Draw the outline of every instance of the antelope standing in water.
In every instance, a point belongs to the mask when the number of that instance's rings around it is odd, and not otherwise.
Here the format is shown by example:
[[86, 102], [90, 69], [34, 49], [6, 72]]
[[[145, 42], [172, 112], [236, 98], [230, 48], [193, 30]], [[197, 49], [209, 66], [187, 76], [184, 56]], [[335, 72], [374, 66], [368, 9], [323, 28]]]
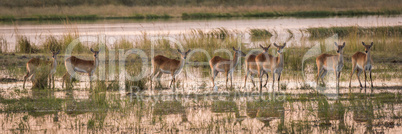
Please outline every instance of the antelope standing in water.
[[258, 74], [260, 81], [260, 94], [262, 91], [262, 76], [263, 72], [271, 72], [272, 74], [273, 81], [272, 86], [272, 88], [274, 88], [275, 74], [275, 73], [278, 74], [278, 88], [279, 88], [281, 72], [282, 72], [284, 63], [284, 58], [282, 52], [283, 52], [283, 48], [285, 48], [286, 44], [285, 42], [283, 46], [279, 46], [275, 43], [274, 42], [274, 46], [277, 47], [277, 51], [278, 57], [274, 57], [274, 56], [267, 54], [269, 53], [264, 53], [257, 55], [256, 60], [257, 62]]
[[356, 52], [352, 57], [352, 70], [350, 76], [350, 80], [349, 87], [351, 87], [351, 81], [353, 73], [357, 70], [356, 76], [357, 76], [360, 86], [362, 89], [362, 85], [359, 77], [362, 71], [364, 72], [365, 80], [365, 89], [366, 87], [366, 82], [367, 78], [366, 71], [369, 71], [370, 75], [371, 87], [373, 87], [372, 78], [372, 71], [371, 73], [373, 62], [370, 54], [370, 50], [373, 45], [373, 42], [371, 42], [371, 45], [365, 45], [365, 44], [363, 41], [362, 44], [365, 48], [365, 53], [361, 52]]
[[215, 85], [214, 81], [219, 72], [225, 72], [226, 80], [226, 87], [227, 89], [228, 78], [230, 74], [231, 88], [232, 86], [232, 77], [234, 69], [237, 65], [239, 60], [240, 60], [240, 57], [242, 57], [246, 56], [246, 54], [239, 50], [237, 50], [233, 47], [232, 49], [234, 50], [234, 59], [232, 60], [226, 59], [219, 56], [214, 56], [209, 62], [211, 70], [212, 76], [213, 74], [212, 79], [213, 87], [214, 89]]
[[185, 64], [185, 61], [188, 54], [191, 50], [190, 48], [187, 52], [181, 52], [181, 50], [179, 49], [177, 49], [181, 56], [180, 62], [179, 60], [171, 59], [161, 55], [158, 55], [153, 58], [152, 63], [154, 67], [153, 68], [153, 72], [150, 79], [151, 89], [152, 91], [152, 80], [156, 75], [158, 82], [158, 83], [161, 87], [160, 76], [161, 78], [162, 74], [170, 74], [172, 75], [172, 79], [170, 84], [170, 88], [173, 84], [173, 87], [174, 85], [173, 92], [175, 92], [175, 85], [176, 81], [175, 77], [180, 73]]
[[[34, 79], [34, 74], [38, 67], [42, 65], [50, 66], [50, 70], [51, 69], [48, 77], [49, 81], [48, 80], [49, 88], [52, 87], [54, 90], [55, 85], [54, 84], [54, 75], [56, 71], [57, 63], [57, 54], [59, 54], [60, 50], [56, 52], [52, 51], [51, 50], [52, 55], [52, 59], [53, 60], [49, 61], [42, 60], [38, 58], [33, 58], [29, 60], [26, 64], [27, 70], [27, 74], [24, 76], [23, 89], [25, 89], [25, 83], [27, 79], [28, 78], [32, 76], [31, 80], [32, 79]], [[50, 85], [52, 84], [53, 86]]]
[[[98, 55], [100, 50], [98, 51], [94, 51], [92, 48], [90, 49], [93, 54], [94, 60], [85, 60], [72, 56], [66, 59], [65, 62], [65, 66], [67, 70], [67, 73], [72, 73], [70, 77], [69, 78], [69, 82], [67, 83], [71, 83], [72, 79], [74, 76], [76, 72], [87, 73], [89, 78], [90, 88], [91, 90], [92, 88], [92, 83], [91, 85], [92, 77], [97, 67], [99, 62]], [[64, 79], [64, 76], [63, 77]]]
[[[252, 78], [250, 78], [255, 88], [255, 84], [253, 79], [256, 74], [258, 77], [258, 69], [256, 61], [256, 57], [258, 56], [254, 55], [250, 55], [246, 60], [245, 66], [246, 66], [245, 70], [246, 72], [244, 84], [244, 88], [245, 86], [246, 88], [247, 78], [250, 72], [251, 77]], [[263, 50], [265, 52], [262, 52], [268, 54], [268, 51], [271, 45], [267, 46], [269, 47], [264, 47], [260, 45], [260, 46]], [[268, 80], [268, 73], [264, 71], [263, 73], [266, 74], [267, 78], [266, 83], [264, 84], [264, 88], [267, 84]]]
[[342, 69], [344, 65], [343, 54], [343, 48], [345, 47], [345, 43], [344, 41], [343, 45], [338, 45], [335, 41], [335, 45], [337, 48], [337, 55], [325, 54], [325, 53], [320, 55], [316, 58], [317, 70], [318, 68], [317, 77], [317, 81], [316, 79], [317, 85], [320, 78], [321, 78], [322, 83], [325, 85], [323, 78], [329, 70], [334, 71], [336, 78], [336, 86], [339, 87], [339, 80]]

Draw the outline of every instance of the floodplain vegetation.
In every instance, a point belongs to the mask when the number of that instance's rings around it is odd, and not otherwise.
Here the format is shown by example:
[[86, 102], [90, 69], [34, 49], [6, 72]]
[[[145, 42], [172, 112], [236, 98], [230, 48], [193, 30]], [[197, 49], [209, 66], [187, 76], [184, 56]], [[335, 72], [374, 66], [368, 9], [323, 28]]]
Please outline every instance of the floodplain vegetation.
[[[314, 81], [315, 67], [314, 57], [309, 58], [302, 64], [303, 55], [309, 51], [312, 46], [310, 42], [316, 42], [321, 46], [327, 46], [326, 38], [337, 34], [341, 41], [347, 43], [343, 49], [345, 61], [344, 71], [340, 78], [341, 83], [348, 83], [351, 66], [351, 55], [357, 51], [363, 51], [362, 41], [374, 43], [371, 52], [375, 67], [373, 71], [373, 81], [400, 81], [401, 77], [402, 52], [401, 48], [402, 26], [392, 27], [346, 27], [312, 28], [304, 29], [303, 33], [309, 33], [300, 39], [294, 39], [295, 31], [288, 30], [289, 35], [288, 44], [283, 53], [285, 62], [280, 89], [253, 96], [254, 87], [242, 91], [238, 85], [224, 96], [218, 96], [214, 93], [200, 92], [189, 93], [181, 92], [174, 94], [166, 93], [162, 90], [156, 90], [157, 94], [142, 93], [149, 89], [149, 81], [147, 77], [137, 81], [126, 81], [125, 85], [128, 95], [122, 95], [117, 91], [119, 86], [118, 76], [110, 74], [110, 70], [118, 75], [119, 67], [110, 68], [109, 64], [119, 65], [118, 59], [105, 61], [106, 76], [99, 76], [110, 79], [104, 80], [95, 80], [93, 90], [81, 88], [79, 80], [74, 82], [75, 87], [68, 89], [63, 89], [56, 84], [56, 89], [37, 89], [23, 89], [18, 87], [10, 88], [0, 94], [0, 115], [3, 119], [0, 131], [17, 133], [32, 132], [114, 132], [137, 132], [146, 131], [158, 133], [194, 132], [209, 133], [235, 133], [242, 132], [263, 133], [268, 131], [280, 133], [317, 133], [330, 132], [359, 133], [396, 132], [401, 129], [402, 112], [400, 108], [402, 95], [399, 91], [400, 86], [391, 87], [380, 85], [368, 90], [361, 90], [355, 85], [352, 89], [347, 89], [345, 84], [341, 85], [341, 93], [319, 94], [305, 81]], [[59, 37], [50, 36], [41, 44], [34, 44], [22, 35], [18, 35], [14, 50], [8, 50], [10, 45], [4, 38], [0, 38], [2, 84], [14, 84], [21, 81], [26, 71], [26, 62], [31, 58], [36, 57], [48, 60], [52, 51], [60, 50], [55, 76], [57, 82], [61, 80], [66, 71], [64, 65], [64, 52], [69, 44], [79, 36], [79, 32], [71, 32]], [[219, 28], [210, 31], [194, 30], [189, 34], [180, 35], [178, 39], [185, 49], [203, 49], [212, 56], [217, 55], [227, 58], [231, 58], [226, 53], [213, 53], [217, 49], [240, 48], [244, 53], [261, 48], [257, 45], [267, 46], [274, 43], [284, 44], [276, 40], [277, 32], [270, 29], [251, 29], [245, 32], [251, 36], [253, 44], [243, 44], [236, 35], [237, 31], [231, 31], [223, 28]], [[118, 53], [119, 49], [129, 50], [133, 48], [140, 49], [149, 54], [153, 45], [157, 46], [154, 52], [172, 58], [178, 57], [176, 46], [168, 40], [163, 39], [152, 42], [145, 33], [142, 37], [134, 40], [128, 39], [122, 39], [109, 46], [79, 42], [72, 52], [75, 56], [90, 59], [92, 55], [89, 49], [99, 50], [105, 48], [100, 54], [109, 59], [110, 53]], [[188, 68], [196, 71], [202, 79], [210, 80], [210, 67], [199, 62], [208, 62], [209, 57], [201, 53], [195, 53], [188, 57]], [[139, 73], [145, 68], [141, 66], [141, 57], [133, 54], [125, 61], [126, 69], [132, 76], [147, 75]], [[180, 90], [192, 91], [197, 90], [183, 86], [192, 79], [185, 79], [186, 72], [182, 72], [177, 84]], [[194, 80], [198, 90], [207, 91], [212, 91], [209, 80], [205, 83]], [[297, 82], [296, 86], [288, 86], [288, 82]], [[321, 47], [324, 53], [328, 48]], [[326, 53], [335, 53], [334, 50]], [[243, 71], [240, 76], [245, 76]], [[240, 63], [244, 63], [244, 57]], [[241, 66], [237, 70], [243, 70]], [[133, 90], [133, 86], [138, 87]]]

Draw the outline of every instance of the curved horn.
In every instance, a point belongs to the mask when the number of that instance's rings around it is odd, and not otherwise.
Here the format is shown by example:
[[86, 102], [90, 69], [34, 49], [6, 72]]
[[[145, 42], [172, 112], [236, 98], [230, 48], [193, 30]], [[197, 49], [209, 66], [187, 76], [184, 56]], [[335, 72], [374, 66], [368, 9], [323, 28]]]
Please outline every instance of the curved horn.
[[279, 47], [278, 46], [275, 42], [274, 45], [275, 47]]
[[286, 45], [286, 44], [285, 42], [284, 45], [282, 47], [283, 49]]

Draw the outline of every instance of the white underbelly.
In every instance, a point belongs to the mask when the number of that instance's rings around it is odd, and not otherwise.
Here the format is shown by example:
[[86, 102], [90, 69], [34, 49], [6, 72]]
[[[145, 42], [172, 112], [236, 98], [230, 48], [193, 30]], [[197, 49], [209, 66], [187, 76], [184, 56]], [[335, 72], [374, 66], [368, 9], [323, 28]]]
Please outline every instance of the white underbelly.
[[87, 73], [86, 70], [75, 67], [74, 69], [76, 72]]
[[161, 69], [160, 71], [163, 73], [167, 74], [171, 74], [171, 71], [169, 70], [165, 70]]

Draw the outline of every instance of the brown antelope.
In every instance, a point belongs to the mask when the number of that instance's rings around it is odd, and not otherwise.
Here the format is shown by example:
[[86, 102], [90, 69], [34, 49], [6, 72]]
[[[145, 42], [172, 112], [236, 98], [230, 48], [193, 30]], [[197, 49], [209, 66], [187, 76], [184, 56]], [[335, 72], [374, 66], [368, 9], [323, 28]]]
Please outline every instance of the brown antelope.
[[[31, 79], [34, 79], [35, 76], [34, 75], [35, 72], [40, 65], [44, 65], [52, 67], [51, 68], [48, 79], [49, 79], [49, 89], [50, 87], [54, 88], [55, 87], [54, 82], [54, 75], [56, 71], [57, 63], [57, 54], [59, 54], [60, 50], [56, 52], [52, 51], [52, 61], [48, 61], [42, 60], [38, 58], [33, 58], [28, 61], [26, 65], [27, 69], [27, 74], [24, 76], [23, 89], [25, 89], [25, 83], [27, 79], [27, 78], [31, 77]], [[53, 84], [53, 87], [50, 85]]]
[[260, 81], [260, 92], [262, 92], [262, 75], [264, 71], [267, 72], [271, 72], [272, 74], [273, 81], [272, 86], [272, 88], [274, 88], [275, 74], [276, 72], [278, 75], [278, 89], [279, 87], [281, 73], [283, 69], [284, 62], [284, 58], [282, 52], [283, 52], [283, 48], [287, 45], [286, 44], [285, 42], [283, 46], [278, 46], [275, 42], [274, 45], [277, 49], [278, 57], [274, 57], [274, 56], [267, 54], [269, 53], [264, 53], [257, 55], [256, 60], [257, 62], [258, 74]]
[[236, 50], [233, 46], [234, 54], [234, 58], [233, 60], [225, 59], [221, 57], [217, 56], [214, 56], [209, 62], [212, 74], [213, 75], [212, 78], [213, 87], [215, 87], [215, 85], [214, 81], [219, 72], [225, 72], [226, 80], [226, 87], [227, 89], [228, 78], [230, 73], [231, 88], [232, 86], [232, 77], [234, 69], [237, 65], [238, 63], [238, 59], [239, 61], [241, 56], [242, 57], [246, 56], [246, 54], [239, 50]]
[[357, 70], [357, 71], [356, 75], [360, 84], [361, 89], [362, 87], [362, 85], [359, 77], [362, 71], [364, 72], [365, 78], [365, 89], [366, 87], [366, 82], [367, 78], [366, 71], [369, 71], [370, 75], [371, 87], [373, 87], [372, 78], [371, 76], [372, 72], [371, 73], [373, 62], [370, 54], [370, 50], [373, 45], [373, 42], [371, 42], [371, 45], [365, 45], [365, 44], [363, 41], [362, 44], [365, 48], [365, 53], [361, 52], [356, 52], [352, 57], [352, 70], [350, 76], [350, 80], [349, 87], [351, 87], [351, 81], [353, 73]]
[[89, 78], [90, 88], [91, 89], [92, 89], [92, 85], [91, 83], [92, 79], [92, 75], [93, 75], [98, 65], [99, 61], [98, 57], [99, 51], [94, 51], [92, 48], [90, 49], [93, 54], [94, 60], [85, 60], [72, 56], [66, 59], [65, 62], [65, 66], [67, 70], [67, 71], [70, 75], [68, 84], [69, 83], [71, 83], [72, 79], [74, 76], [76, 72], [87, 73]]
[[190, 48], [187, 52], [181, 52], [181, 50], [179, 49], [177, 49], [181, 56], [181, 60], [171, 59], [161, 55], [158, 55], [153, 58], [152, 63], [154, 67], [153, 68], [153, 72], [152, 72], [150, 80], [151, 88], [152, 90], [152, 80], [156, 75], [158, 82], [158, 83], [161, 87], [160, 76], [161, 78], [162, 74], [170, 74], [172, 75], [172, 79], [170, 84], [170, 88], [173, 84], [173, 87], [174, 85], [173, 92], [175, 92], [175, 87], [176, 79], [175, 79], [178, 73], [179, 74], [180, 73], [185, 64], [185, 61], [188, 54], [191, 50]]
[[327, 54], [325, 53], [320, 55], [316, 58], [317, 70], [318, 68], [317, 77], [317, 81], [316, 79], [317, 85], [320, 78], [321, 78], [322, 83], [325, 85], [323, 79], [327, 72], [328, 71], [334, 71], [336, 78], [336, 86], [339, 87], [339, 80], [342, 69], [344, 65], [343, 54], [343, 48], [345, 47], [345, 43], [344, 41], [343, 45], [338, 45], [335, 41], [335, 45], [337, 48], [337, 54], [335, 55]]
[[[246, 72], [244, 84], [244, 87], [246, 87], [247, 78], [250, 73], [251, 77], [252, 78], [250, 78], [255, 88], [255, 84], [253, 79], [255, 74], [259, 75], [258, 74], [258, 69], [256, 61], [256, 55], [250, 55], [246, 60], [245, 67], [246, 65], [246, 70], [245, 70]], [[268, 53], [268, 51], [271, 45], [267, 46], [269, 47], [264, 47], [260, 45], [261, 48], [263, 49], [264, 53]], [[268, 73], [266, 73], [265, 71], [262, 73], [266, 74], [267, 78], [266, 83], [263, 85], [265, 86], [267, 85], [268, 79]]]

